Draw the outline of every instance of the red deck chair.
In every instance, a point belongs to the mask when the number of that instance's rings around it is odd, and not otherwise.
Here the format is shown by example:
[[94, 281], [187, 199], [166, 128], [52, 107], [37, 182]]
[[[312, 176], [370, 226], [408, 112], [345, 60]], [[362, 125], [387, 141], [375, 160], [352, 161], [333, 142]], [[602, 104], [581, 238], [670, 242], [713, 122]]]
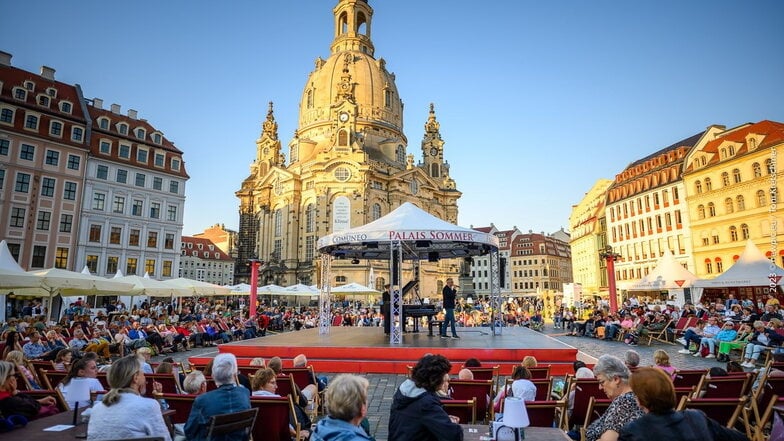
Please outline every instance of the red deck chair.
[[546, 366], [539, 366], [528, 369], [531, 374], [531, 379], [550, 379], [550, 366], [548, 365]]
[[699, 370], [680, 370], [676, 371], [675, 377], [673, 379], [673, 384], [676, 388], [697, 386], [701, 381], [703, 376], [707, 373], [707, 369], [703, 369]]
[[448, 415], [459, 417], [460, 424], [476, 424], [476, 402], [474, 399], [466, 400], [446, 399], [442, 399], [441, 402]]
[[298, 434], [300, 429], [296, 417], [291, 396], [276, 397], [266, 396], [250, 396], [251, 407], [259, 409], [255, 423], [252, 432], [254, 440], [281, 441], [291, 441], [291, 436], [289, 426], [291, 424]]
[[578, 379], [571, 377], [565, 389], [565, 395], [569, 393], [573, 385], [574, 391], [573, 409], [568, 421], [578, 424], [578, 425], [585, 421], [588, 410], [589, 403], [591, 397], [600, 397], [604, 395], [600, 388], [600, 384], [598, 380], [594, 379]]
[[736, 398], [747, 395], [751, 387], [752, 375], [748, 374], [744, 376], [729, 376], [709, 378], [705, 376], [697, 387], [693, 396], [695, 398]]
[[154, 398], [159, 399], [165, 399], [170, 409], [177, 411], [169, 417], [172, 424], [182, 424], [186, 422], [190, 414], [192, 407], [194, 401], [198, 395], [171, 393], [164, 393], [160, 394], [154, 394]]
[[556, 427], [563, 428], [563, 420], [566, 410], [566, 401], [544, 400], [546, 401], [529, 401], [524, 404], [529, 418], [531, 427]]
[[705, 413], [709, 418], [713, 419], [722, 425], [729, 428], [733, 428], [741, 413], [744, 405], [747, 401], [747, 397], [730, 398], [718, 398], [698, 399], [683, 397], [676, 410], [691, 409], [698, 409]]
[[483, 422], [492, 420], [493, 416], [492, 396], [493, 388], [493, 380], [450, 380], [450, 387], [452, 391], [451, 395], [453, 399], [462, 400], [467, 400], [474, 399], [476, 402], [476, 418]]

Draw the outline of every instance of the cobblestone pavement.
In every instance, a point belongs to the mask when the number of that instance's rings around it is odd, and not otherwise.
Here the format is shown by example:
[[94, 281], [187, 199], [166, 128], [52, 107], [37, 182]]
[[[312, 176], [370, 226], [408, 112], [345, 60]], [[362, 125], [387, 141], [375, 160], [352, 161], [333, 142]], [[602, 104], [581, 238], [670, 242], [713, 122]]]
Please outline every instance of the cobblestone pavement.
[[[658, 349], [663, 349], [669, 354], [672, 365], [679, 369], [702, 369], [718, 366], [724, 367], [727, 363], [721, 363], [713, 359], [705, 359], [677, 353], [683, 346], [676, 344], [666, 344], [654, 341], [651, 347], [643, 344], [633, 347], [617, 341], [606, 341], [583, 337], [567, 336], [563, 330], [553, 329], [552, 324], [548, 323], [545, 328], [544, 333], [579, 350], [578, 357], [587, 362], [592, 362], [601, 355], [607, 353], [622, 357], [627, 350], [634, 349], [640, 354], [641, 366], [648, 366], [653, 364], [653, 352]], [[392, 398], [396, 389], [405, 379], [405, 375], [383, 374], [367, 374], [366, 378], [370, 381], [368, 417], [372, 433], [378, 441], [386, 441], [388, 437], [388, 422]], [[187, 361], [187, 357], [199, 355], [217, 355], [217, 349], [211, 348], [195, 348], [188, 352], [181, 352], [157, 356], [152, 360], [159, 361], [169, 355], [177, 361]], [[335, 373], [319, 373], [332, 377]]]

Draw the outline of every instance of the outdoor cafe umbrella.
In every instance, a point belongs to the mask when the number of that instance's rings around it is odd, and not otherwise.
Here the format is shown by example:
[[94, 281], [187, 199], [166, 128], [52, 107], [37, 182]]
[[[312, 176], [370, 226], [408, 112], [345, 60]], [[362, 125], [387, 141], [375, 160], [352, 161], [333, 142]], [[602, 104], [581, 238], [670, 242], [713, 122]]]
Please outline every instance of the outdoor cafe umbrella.
[[210, 283], [186, 278], [178, 278], [164, 281], [165, 284], [182, 289], [188, 290], [188, 294], [184, 294], [187, 296], [191, 295], [200, 296], [225, 296], [231, 294], [231, 290], [228, 288]]
[[0, 290], [7, 291], [19, 288], [36, 288], [42, 285], [43, 280], [41, 277], [27, 273], [15, 260], [8, 249], [6, 241], [2, 240], [0, 243]]
[[128, 276], [116, 276], [111, 280], [122, 281], [133, 284], [133, 295], [145, 295], [151, 297], [170, 297], [187, 296], [191, 294], [187, 289], [177, 287], [158, 280], [152, 279], [148, 277], [141, 277], [137, 275], [130, 275]]

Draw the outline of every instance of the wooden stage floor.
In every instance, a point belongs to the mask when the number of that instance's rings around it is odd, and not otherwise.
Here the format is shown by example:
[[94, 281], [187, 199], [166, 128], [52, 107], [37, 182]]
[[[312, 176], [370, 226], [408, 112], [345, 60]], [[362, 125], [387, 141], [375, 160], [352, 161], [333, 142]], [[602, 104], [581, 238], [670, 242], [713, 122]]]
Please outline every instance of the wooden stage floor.
[[[525, 328], [503, 328], [500, 335], [492, 335], [490, 327], [458, 328], [459, 339], [441, 339], [438, 335], [429, 336], [426, 331], [415, 333], [403, 333], [402, 344], [392, 345], [381, 327], [332, 327], [328, 334], [320, 335], [317, 328], [268, 335], [264, 337], [218, 345], [219, 351], [233, 353], [238, 357], [239, 365], [247, 365], [254, 356], [268, 359], [276, 355], [288, 361], [303, 352], [311, 363], [318, 372], [391, 373], [407, 373], [407, 366], [415, 364], [417, 360], [427, 353], [440, 353], [459, 365], [470, 357], [478, 358], [484, 365], [500, 365], [502, 374], [509, 375], [513, 366], [517, 364], [527, 355], [534, 355], [541, 364], [550, 364], [553, 375], [561, 375], [572, 371], [572, 363], [577, 357], [577, 349], [541, 333]], [[192, 357], [191, 361], [199, 365], [207, 362], [204, 358]]]

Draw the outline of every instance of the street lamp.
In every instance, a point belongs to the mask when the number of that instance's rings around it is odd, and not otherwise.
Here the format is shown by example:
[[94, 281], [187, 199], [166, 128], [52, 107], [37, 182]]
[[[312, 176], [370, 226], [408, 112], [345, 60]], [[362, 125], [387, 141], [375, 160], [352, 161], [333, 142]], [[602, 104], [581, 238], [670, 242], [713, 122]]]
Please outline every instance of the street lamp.
[[603, 250], [599, 252], [599, 257], [605, 260], [606, 262], [608, 277], [608, 284], [610, 308], [610, 312], [617, 312], [617, 295], [615, 282], [614, 262], [618, 260], [621, 256], [620, 254], [613, 252], [613, 248], [608, 244]]

